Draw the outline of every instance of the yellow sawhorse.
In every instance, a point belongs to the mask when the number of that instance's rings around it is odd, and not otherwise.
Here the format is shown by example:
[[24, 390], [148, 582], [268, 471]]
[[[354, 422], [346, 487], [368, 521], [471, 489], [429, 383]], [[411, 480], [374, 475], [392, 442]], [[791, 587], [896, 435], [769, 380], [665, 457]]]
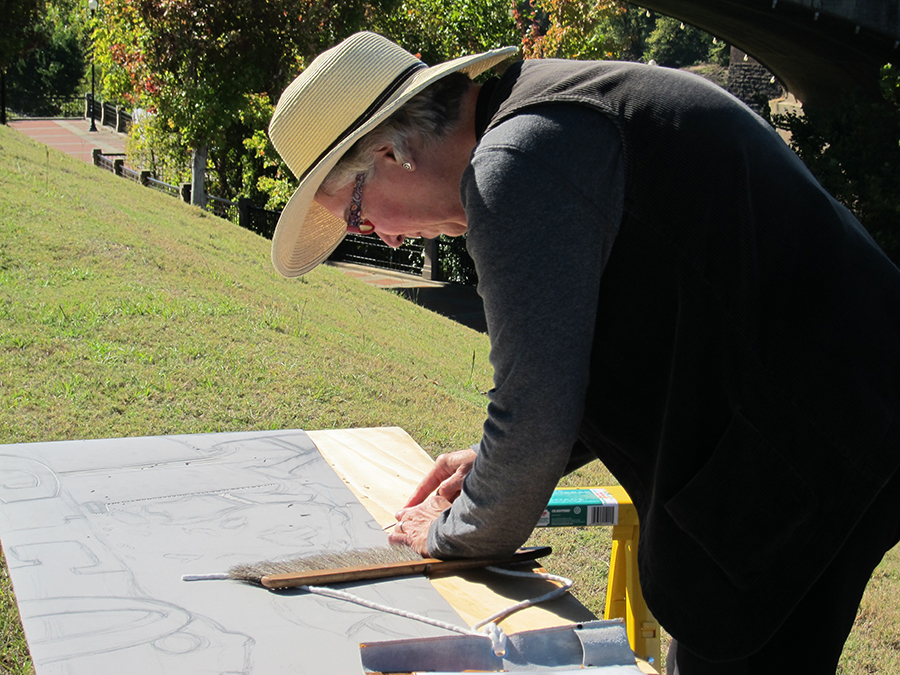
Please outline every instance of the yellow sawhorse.
[[621, 486], [603, 486], [618, 502], [618, 523], [613, 526], [613, 538], [604, 619], [622, 618], [625, 622], [630, 646], [638, 657], [647, 661], [657, 670], [661, 669], [660, 626], [646, 605], [639, 583], [637, 555], [639, 524], [637, 513], [629, 496]]

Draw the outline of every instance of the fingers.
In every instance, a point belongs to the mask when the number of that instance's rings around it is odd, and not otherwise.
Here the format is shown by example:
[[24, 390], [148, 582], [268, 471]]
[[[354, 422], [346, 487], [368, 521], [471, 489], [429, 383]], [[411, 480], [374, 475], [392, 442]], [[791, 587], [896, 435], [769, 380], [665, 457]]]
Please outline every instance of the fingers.
[[463, 482], [467, 473], [457, 470], [455, 473], [441, 483], [437, 489], [436, 494], [451, 502], [455, 501], [461, 492]]
[[403, 508], [408, 508], [416, 506], [422, 503], [435, 489], [439, 487], [446, 476], [441, 476], [441, 470], [436, 462], [435, 466], [418, 485]]
[[388, 538], [390, 544], [404, 544], [410, 546], [420, 554], [424, 556], [428, 555], [427, 544], [428, 534], [432, 523], [451, 505], [449, 501], [437, 495], [431, 495], [420, 505], [402, 510], [398, 516], [398, 523]]
[[[462, 481], [470, 469], [476, 455], [475, 451], [471, 449], [458, 451], [439, 455], [432, 468], [419, 484], [403, 508], [412, 507], [422, 503], [426, 498], [436, 490], [445, 497], [452, 495], [454, 499], [461, 489]], [[443, 484], [449, 480], [453, 481], [446, 490], [439, 491]]]

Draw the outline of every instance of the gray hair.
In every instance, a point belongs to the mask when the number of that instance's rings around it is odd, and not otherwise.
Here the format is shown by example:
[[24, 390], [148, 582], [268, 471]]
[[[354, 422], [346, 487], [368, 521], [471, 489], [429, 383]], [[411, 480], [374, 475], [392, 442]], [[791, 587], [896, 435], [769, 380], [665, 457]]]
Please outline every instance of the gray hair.
[[458, 124], [462, 99], [471, 85], [471, 79], [465, 74], [454, 72], [438, 80], [413, 97], [377, 127], [357, 141], [325, 178], [319, 189], [327, 194], [332, 194], [353, 181], [360, 172], [370, 175], [374, 165], [374, 154], [377, 149], [389, 144], [393, 147], [397, 160], [402, 162], [409, 158], [409, 144], [412, 139], [419, 138], [425, 147], [443, 140]]

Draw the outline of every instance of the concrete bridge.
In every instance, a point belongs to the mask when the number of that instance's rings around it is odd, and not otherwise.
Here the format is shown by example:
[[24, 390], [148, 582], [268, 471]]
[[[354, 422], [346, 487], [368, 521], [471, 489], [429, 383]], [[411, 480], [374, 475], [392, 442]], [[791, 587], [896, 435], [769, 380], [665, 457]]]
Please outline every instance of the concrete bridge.
[[702, 29], [739, 48], [757, 60], [776, 76], [807, 108], [831, 105], [849, 90], [862, 89], [864, 95], [877, 95], [878, 69], [886, 63], [900, 64], [900, 0], [637, 0], [640, 6], [674, 17]]

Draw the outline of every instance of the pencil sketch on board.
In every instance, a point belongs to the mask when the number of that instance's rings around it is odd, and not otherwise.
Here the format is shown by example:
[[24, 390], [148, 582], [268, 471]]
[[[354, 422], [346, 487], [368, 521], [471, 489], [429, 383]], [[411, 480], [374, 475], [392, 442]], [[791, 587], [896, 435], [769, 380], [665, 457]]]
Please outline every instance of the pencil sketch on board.
[[[297, 590], [274, 592], [234, 581], [191, 584], [180, 581], [183, 573], [224, 570], [237, 563], [386, 545], [386, 536], [301, 431], [272, 431], [0, 445], [0, 535], [37, 675], [124, 673], [282, 673], [361, 672], [357, 642], [443, 634], [438, 628], [337, 600], [315, 596]], [[363, 598], [459, 625], [463, 622], [423, 577], [341, 585]]]

